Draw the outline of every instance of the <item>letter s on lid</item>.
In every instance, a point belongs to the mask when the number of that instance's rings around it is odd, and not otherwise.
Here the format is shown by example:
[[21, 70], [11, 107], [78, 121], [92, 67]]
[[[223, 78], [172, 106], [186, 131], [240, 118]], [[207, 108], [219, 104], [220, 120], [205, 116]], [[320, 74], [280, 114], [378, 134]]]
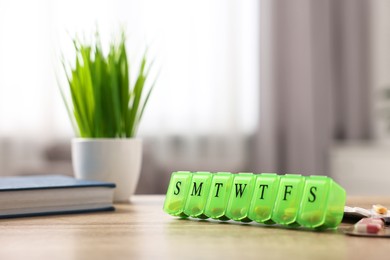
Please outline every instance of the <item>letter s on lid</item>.
[[163, 210], [169, 214], [175, 216], [185, 217], [189, 216], [184, 213], [184, 207], [186, 202], [189, 189], [192, 178], [192, 173], [187, 171], [181, 171], [172, 173], [165, 200]]

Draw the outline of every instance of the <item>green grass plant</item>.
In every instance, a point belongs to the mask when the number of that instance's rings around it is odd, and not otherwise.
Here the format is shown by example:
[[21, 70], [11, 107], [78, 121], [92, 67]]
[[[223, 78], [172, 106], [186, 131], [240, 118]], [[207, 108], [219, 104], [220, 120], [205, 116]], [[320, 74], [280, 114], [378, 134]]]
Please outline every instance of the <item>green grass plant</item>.
[[126, 38], [123, 32], [118, 42], [112, 41], [110, 44], [108, 54], [104, 55], [101, 43], [99, 36], [96, 36], [96, 42], [93, 44], [87, 44], [77, 39], [73, 41], [76, 54], [75, 62], [74, 66], [67, 66], [63, 63], [64, 68], [70, 93], [69, 98], [65, 95], [64, 89], [60, 88], [62, 97], [64, 101], [74, 129], [77, 136], [85, 138], [130, 138], [135, 136], [140, 122], [152, 91], [155, 81], [147, 86], [151, 64], [147, 65], [146, 50], [143, 55], [140, 63], [138, 66], [138, 73], [135, 77], [132, 84], [130, 77], [130, 65], [126, 49]]

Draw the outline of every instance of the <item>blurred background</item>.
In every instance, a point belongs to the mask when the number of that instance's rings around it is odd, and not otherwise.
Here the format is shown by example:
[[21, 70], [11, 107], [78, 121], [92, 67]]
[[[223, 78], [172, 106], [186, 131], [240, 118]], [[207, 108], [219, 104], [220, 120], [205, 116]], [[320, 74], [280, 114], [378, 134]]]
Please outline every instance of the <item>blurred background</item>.
[[72, 37], [91, 38], [98, 27], [103, 42], [108, 41], [123, 27], [127, 32], [131, 60], [139, 60], [147, 45], [160, 73], [159, 79], [138, 132], [144, 143], [144, 159], [137, 193], [165, 193], [171, 172], [176, 170], [207, 171], [299, 173], [305, 175], [319, 174], [330, 176], [344, 186], [350, 195], [390, 195], [390, 19], [390, 0], [324, 0], [320, 1], [302, 0], [291, 1], [281, 0], [127, 0], [69, 1], [51, 0], [0, 0], [0, 175], [19, 175], [60, 173], [72, 175], [70, 141], [74, 136], [56, 81], [56, 74], [61, 73], [60, 59], [72, 59]]

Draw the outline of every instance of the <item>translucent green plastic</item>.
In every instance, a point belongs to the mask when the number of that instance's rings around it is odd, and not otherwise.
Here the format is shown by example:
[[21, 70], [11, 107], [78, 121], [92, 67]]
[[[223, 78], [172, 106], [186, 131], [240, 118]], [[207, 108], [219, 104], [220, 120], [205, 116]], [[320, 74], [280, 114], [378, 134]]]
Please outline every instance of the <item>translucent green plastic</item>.
[[183, 217], [208, 218], [246, 222], [254, 221], [265, 224], [276, 224], [288, 226], [301, 226], [312, 229], [337, 228], [343, 217], [346, 195], [345, 190], [330, 178], [325, 176], [312, 176], [306, 177], [295, 174], [278, 175], [265, 173], [261, 174], [244, 173], [234, 174], [224, 172], [220, 173], [198, 172], [194, 173], [188, 172], [173, 172], [164, 205], [164, 211], [171, 215]]
[[300, 175], [294, 174], [287, 174], [281, 178], [277, 196], [276, 198], [275, 205], [273, 212], [272, 220], [276, 223], [284, 225], [291, 225], [295, 227], [298, 214], [299, 207], [301, 202], [303, 187], [304, 189], [305, 178]]
[[222, 220], [227, 220], [230, 218], [226, 217], [226, 211], [229, 198], [234, 175], [230, 173], [222, 172], [213, 175], [210, 189], [210, 193], [206, 204], [205, 211], [205, 215], [210, 217], [210, 218]]
[[166, 197], [164, 204], [164, 211], [169, 214], [175, 216], [185, 217], [189, 216], [184, 213], [184, 209], [188, 194], [188, 192], [192, 179], [192, 172], [175, 172], [172, 173]]
[[252, 220], [261, 223], [271, 224], [275, 223], [271, 219], [275, 201], [278, 193], [280, 178], [277, 174], [261, 174], [256, 176], [255, 190], [254, 195], [252, 198], [251, 205], [249, 211], [248, 217]]
[[301, 225], [310, 228], [336, 228], [342, 219], [346, 195], [345, 191], [336, 183], [330, 178], [323, 176], [312, 176], [306, 179], [303, 195], [303, 197], [297, 221]]
[[249, 208], [250, 204], [247, 202], [251, 201], [252, 196], [254, 188], [255, 180], [255, 176], [251, 173], [239, 173], [234, 176], [232, 187], [226, 213], [226, 216], [230, 219], [238, 221], [248, 222], [251, 221], [248, 217]]
[[184, 210], [184, 214], [188, 216], [200, 218], [204, 219], [208, 217], [204, 213], [205, 207], [209, 193], [212, 178], [212, 174], [208, 172], [197, 172], [192, 174], [192, 179], [191, 184], [189, 188], [189, 195], [188, 195]]

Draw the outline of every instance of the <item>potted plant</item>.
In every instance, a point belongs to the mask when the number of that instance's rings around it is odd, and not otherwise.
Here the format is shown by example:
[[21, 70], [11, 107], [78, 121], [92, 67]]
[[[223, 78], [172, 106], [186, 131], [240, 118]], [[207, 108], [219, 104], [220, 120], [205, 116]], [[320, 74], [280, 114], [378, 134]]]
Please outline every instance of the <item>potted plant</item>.
[[72, 161], [75, 177], [83, 179], [92, 179], [113, 182], [117, 185], [114, 195], [114, 201], [127, 201], [135, 191], [141, 169], [142, 153], [142, 140], [136, 137], [138, 127], [154, 85], [154, 81], [146, 90], [146, 86], [149, 72], [151, 66], [147, 66], [146, 51], [139, 65], [138, 73], [131, 83], [130, 76], [129, 64], [126, 48], [126, 39], [124, 33], [116, 44], [113, 40], [110, 44], [108, 54], [104, 55], [98, 35], [95, 43], [87, 44], [75, 39], [74, 44], [76, 54], [74, 66], [63, 63], [68, 85], [70, 96], [61, 88], [61, 93], [76, 135], [77, 137], [72, 140]]

